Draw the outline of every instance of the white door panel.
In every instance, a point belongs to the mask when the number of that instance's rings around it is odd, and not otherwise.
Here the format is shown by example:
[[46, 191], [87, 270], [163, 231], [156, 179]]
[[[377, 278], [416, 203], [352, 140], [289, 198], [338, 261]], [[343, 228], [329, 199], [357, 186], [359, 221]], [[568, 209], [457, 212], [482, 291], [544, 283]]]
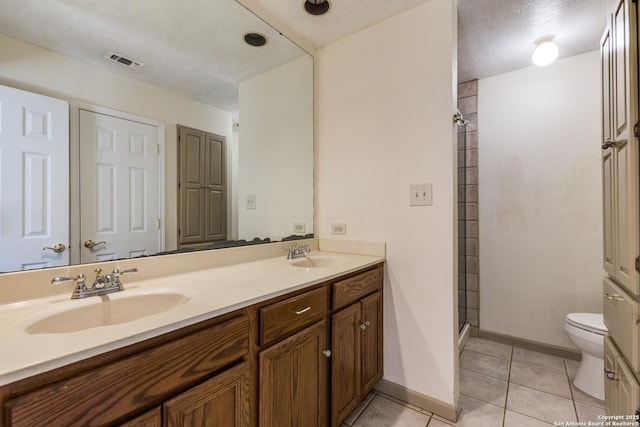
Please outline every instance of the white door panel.
[[0, 272], [68, 265], [70, 253], [66, 249], [58, 253], [50, 249], [59, 244], [69, 247], [69, 104], [64, 101], [0, 85]]
[[[158, 143], [158, 127], [81, 109], [80, 114], [80, 174], [83, 178], [80, 183], [81, 205], [81, 262], [92, 262], [148, 255], [162, 250], [161, 235], [156, 223], [160, 216], [159, 198]], [[91, 240], [98, 244], [92, 249], [85, 247], [84, 242]]]

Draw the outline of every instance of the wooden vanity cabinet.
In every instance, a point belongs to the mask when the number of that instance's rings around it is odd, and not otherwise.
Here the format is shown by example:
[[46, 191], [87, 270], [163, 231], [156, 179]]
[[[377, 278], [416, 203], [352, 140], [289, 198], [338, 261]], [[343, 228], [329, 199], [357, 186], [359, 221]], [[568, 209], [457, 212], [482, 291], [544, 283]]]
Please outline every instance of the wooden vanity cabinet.
[[[230, 413], [225, 419], [236, 420], [224, 426], [250, 426], [248, 415], [236, 415], [249, 412], [247, 386], [249, 371], [246, 363], [242, 363], [248, 356], [248, 344], [249, 324], [247, 316], [237, 312], [233, 318], [224, 317], [216, 322], [206, 322], [157, 338], [11, 384], [0, 389], [3, 426], [83, 425], [174, 425], [214, 425], [191, 422], [196, 419], [182, 414], [190, 411], [195, 416], [209, 409], [206, 403], [215, 400], [220, 404], [212, 414]], [[158, 406], [166, 405], [163, 418], [167, 423], [158, 424]], [[235, 392], [233, 400], [225, 389], [213, 395], [211, 391], [226, 388]], [[228, 377], [233, 374], [236, 384], [228, 384]], [[193, 403], [187, 410], [182, 403], [187, 400]], [[193, 401], [204, 408], [194, 410]], [[242, 378], [238, 372], [244, 370]]]
[[383, 341], [382, 266], [337, 282], [332, 285], [333, 307], [332, 323], [331, 402], [331, 425], [337, 427], [353, 411], [358, 404], [383, 376]]
[[131, 427], [186, 426], [245, 427], [317, 427], [338, 426], [382, 376], [382, 263], [374, 267], [271, 299], [216, 318], [0, 387], [0, 426], [70, 426], [115, 425]]
[[326, 284], [322, 286], [282, 300], [270, 303], [259, 309], [261, 347], [259, 355], [259, 427], [326, 427], [328, 410], [327, 403], [328, 385], [328, 334], [327, 330], [328, 318], [328, 294]]

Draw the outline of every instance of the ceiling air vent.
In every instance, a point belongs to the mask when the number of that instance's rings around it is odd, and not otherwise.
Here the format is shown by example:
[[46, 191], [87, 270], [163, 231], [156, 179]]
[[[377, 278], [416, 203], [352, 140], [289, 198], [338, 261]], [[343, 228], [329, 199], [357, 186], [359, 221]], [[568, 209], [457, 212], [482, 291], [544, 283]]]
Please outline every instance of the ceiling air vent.
[[133, 69], [137, 70], [141, 69], [144, 65], [144, 63], [126, 57], [120, 54], [110, 51], [105, 56], [105, 58], [109, 59], [116, 62]]

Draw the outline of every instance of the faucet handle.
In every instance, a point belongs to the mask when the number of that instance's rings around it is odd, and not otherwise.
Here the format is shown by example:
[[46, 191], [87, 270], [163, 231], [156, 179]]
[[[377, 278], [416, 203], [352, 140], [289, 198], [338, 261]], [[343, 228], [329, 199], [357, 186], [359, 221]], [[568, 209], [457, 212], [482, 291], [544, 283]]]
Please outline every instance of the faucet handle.
[[76, 282], [79, 287], [85, 287], [86, 277], [83, 273], [79, 273], [77, 276], [73, 277], [55, 277], [50, 281], [53, 285], [57, 286], [64, 283], [73, 282], [71, 281]]
[[119, 278], [121, 275], [126, 274], [133, 274], [138, 272], [138, 269], [136, 268], [131, 268], [123, 270], [117, 269], [117, 268], [113, 270], [112, 274], [115, 278]]

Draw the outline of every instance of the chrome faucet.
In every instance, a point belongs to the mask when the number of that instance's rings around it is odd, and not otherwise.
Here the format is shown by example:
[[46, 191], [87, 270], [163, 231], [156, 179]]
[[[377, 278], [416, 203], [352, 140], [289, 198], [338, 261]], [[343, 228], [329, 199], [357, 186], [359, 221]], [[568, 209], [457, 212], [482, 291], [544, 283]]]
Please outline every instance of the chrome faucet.
[[300, 257], [306, 257], [306, 254], [312, 252], [308, 244], [302, 245], [293, 244], [292, 246], [282, 247], [283, 251], [287, 252], [287, 259], [291, 260]]
[[124, 287], [119, 277], [124, 274], [136, 273], [138, 268], [133, 268], [122, 271], [118, 269], [113, 270], [113, 273], [102, 275], [102, 268], [95, 269], [96, 277], [90, 289], [86, 285], [86, 276], [81, 273], [74, 277], [56, 277], [51, 280], [53, 285], [58, 285], [72, 281], [76, 282], [76, 286], [72, 294], [71, 299], [81, 299], [93, 296], [99, 296], [115, 292], [123, 291]]

